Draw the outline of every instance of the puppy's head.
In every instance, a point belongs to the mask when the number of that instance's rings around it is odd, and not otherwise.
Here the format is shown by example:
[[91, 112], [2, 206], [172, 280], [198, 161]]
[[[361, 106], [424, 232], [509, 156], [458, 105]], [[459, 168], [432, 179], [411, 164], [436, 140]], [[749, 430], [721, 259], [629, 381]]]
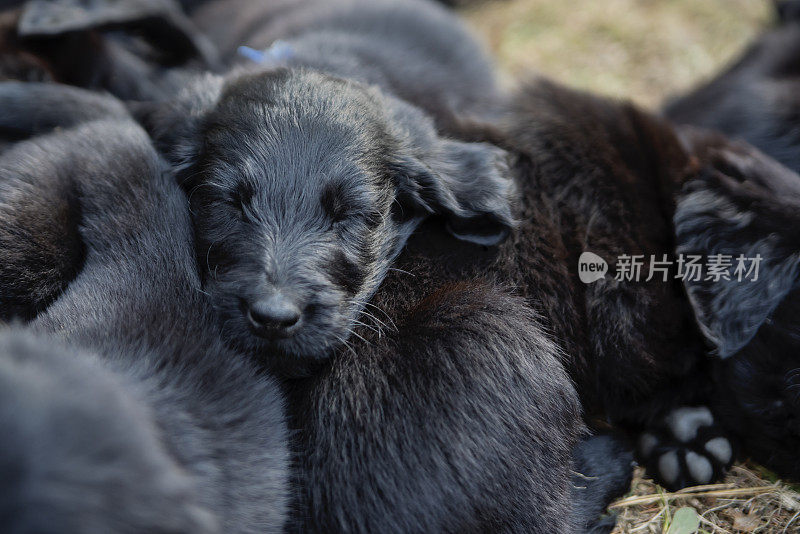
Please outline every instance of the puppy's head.
[[182, 174], [195, 222], [199, 266], [205, 273], [205, 285], [221, 312], [226, 332], [235, 345], [262, 353], [321, 358], [345, 340], [412, 230], [428, 215], [441, 215], [455, 236], [482, 244], [499, 243], [511, 224], [510, 197], [513, 185], [507, 176], [503, 151], [489, 145], [464, 143], [438, 138], [429, 118], [417, 110], [372, 88], [315, 73], [283, 70], [244, 75], [218, 87], [218, 95], [205, 103], [197, 97], [182, 111], [183, 123], [177, 130], [165, 125], [156, 129], [180, 134], [170, 141], [184, 167]]
[[[800, 221], [800, 177], [751, 147], [698, 131], [684, 130], [683, 137], [704, 168], [695, 180], [687, 184], [678, 200], [675, 220], [679, 252], [708, 256], [719, 255], [731, 259], [730, 279], [684, 281], [701, 328], [714, 348], [715, 404], [724, 424], [735, 431], [749, 453], [784, 476], [800, 477], [800, 465], [796, 452], [800, 446], [800, 236], [797, 231]], [[740, 254], [747, 258], [760, 258], [757, 269], [741, 280], [735, 271]]]

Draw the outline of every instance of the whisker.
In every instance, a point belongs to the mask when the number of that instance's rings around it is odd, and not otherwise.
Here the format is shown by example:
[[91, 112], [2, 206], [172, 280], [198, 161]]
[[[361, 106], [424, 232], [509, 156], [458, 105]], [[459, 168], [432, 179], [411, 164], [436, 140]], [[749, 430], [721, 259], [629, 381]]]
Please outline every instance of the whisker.
[[351, 329], [350, 334], [355, 336], [361, 340], [368, 345], [371, 345], [371, 343], [362, 336], [360, 335], [356, 332], [352, 330]]
[[416, 277], [416, 275], [408, 271], [402, 269], [391, 267], [389, 267], [388, 270], [391, 271], [395, 271], [400, 273], [409, 275], [413, 277]]
[[371, 330], [377, 334], [379, 338], [383, 336], [383, 332], [379, 329], [375, 327], [354, 319], [353, 323], [357, 325], [362, 326]]
[[[210, 252], [212, 248], [216, 243], [217, 242], [212, 242], [207, 251], [206, 257], [206, 261], [208, 272], [209, 270], [210, 273], [211, 269], [209, 261]], [[216, 267], [215, 265], [214, 273], [214, 277], [216, 280]]]
[[384, 322], [380, 320], [372, 314], [368, 312], [365, 310], [361, 310], [360, 314], [372, 320], [376, 323], [381, 327], [389, 329], [388, 328], [388, 326]]
[[398, 328], [392, 317], [385, 311], [376, 305], [369, 302], [364, 302], [363, 305], [374, 309], [382, 313], [391, 324], [396, 332]]

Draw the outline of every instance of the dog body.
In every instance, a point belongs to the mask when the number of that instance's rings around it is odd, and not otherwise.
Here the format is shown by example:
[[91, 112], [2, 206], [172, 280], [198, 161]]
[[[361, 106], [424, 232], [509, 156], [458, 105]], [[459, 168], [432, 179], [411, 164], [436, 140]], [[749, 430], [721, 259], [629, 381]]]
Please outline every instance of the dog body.
[[0, 80], [43, 81], [56, 81], [91, 89], [107, 91], [124, 100], [150, 100], [168, 97], [176, 92], [189, 73], [219, 68], [216, 50], [194, 27], [181, 11], [178, 5], [170, 0], [147, 0], [74, 2], [63, 0], [26, 0], [0, 10]]
[[[562, 364], [559, 349], [539, 325], [542, 320], [519, 299], [483, 282], [444, 286], [421, 302], [416, 294], [384, 311], [386, 330], [378, 337], [353, 339], [349, 350], [309, 378], [287, 382], [297, 455], [293, 481], [298, 489], [288, 525], [289, 530], [341, 531], [482, 530], [545, 532], [603, 531], [611, 525], [596, 520], [610, 500], [628, 487], [630, 454], [612, 440], [597, 437], [577, 442], [583, 431], [577, 397]], [[81, 143], [68, 131], [17, 145], [4, 155], [4, 180], [19, 197], [1, 208], [9, 227], [41, 217], [48, 207], [25, 202], [24, 194], [38, 195], [28, 164], [40, 169], [49, 163], [67, 183], [78, 183], [79, 229], [85, 252], [75, 280], [30, 326], [38, 333], [59, 336], [72, 346], [101, 355], [77, 355], [76, 371], [91, 377], [81, 366], [98, 366], [123, 396], [130, 390], [134, 404], [152, 413], [171, 456], [197, 480], [195, 504], [210, 513], [209, 531], [222, 524], [223, 531], [247, 531], [258, 520], [279, 520], [283, 509], [280, 462], [285, 449], [269, 440], [281, 437], [276, 396], [269, 380], [256, 377], [240, 356], [221, 346], [190, 255], [187, 213], [168, 176], [152, 177], [154, 157], [132, 149], [142, 132], [128, 132], [121, 117], [80, 127]], [[63, 91], [79, 111], [81, 93], [90, 109], [97, 109], [96, 95], [53, 85], [29, 86], [7, 83], [0, 86], [0, 99], [16, 108], [39, 107], [41, 115], [27, 124], [17, 116], [18, 132], [35, 133], [36, 125], [53, 121], [35, 102]], [[66, 385], [45, 398], [50, 406], [74, 394]], [[125, 129], [126, 157], [119, 157], [113, 132]], [[87, 142], [100, 152], [98, 160], [74, 157], [85, 152]], [[94, 402], [103, 417], [114, 417], [115, 411], [100, 402]], [[218, 452], [203, 452], [209, 443], [223, 443]], [[112, 515], [93, 511], [91, 516], [101, 523]], [[261, 464], [251, 464], [256, 442]], [[40, 235], [60, 239], [60, 230]], [[8, 349], [10, 354], [41, 349]], [[124, 169], [126, 179], [110, 180]], [[133, 279], [139, 292], [127, 293]], [[47, 189], [53, 184], [43, 180], [38, 186]], [[123, 501], [120, 514], [132, 508]], [[209, 503], [231, 511], [225, 515]], [[74, 502], [68, 509], [86, 510]], [[154, 515], [155, 530], [163, 518]], [[118, 521], [136, 524], [125, 516]]]
[[[662, 426], [665, 419], [680, 406], [707, 403], [711, 388], [706, 349], [673, 263], [666, 277], [647, 281], [651, 258], [674, 257], [675, 245], [672, 221], [676, 196], [685, 178], [693, 173], [689, 156], [669, 124], [635, 109], [540, 81], [521, 89], [505, 121], [495, 125], [465, 124], [463, 137], [474, 140], [492, 140], [513, 154], [511, 167], [521, 199], [513, 214], [519, 222], [507, 241], [490, 248], [455, 242], [442, 231], [440, 222], [432, 218], [413, 236], [373, 303], [384, 309], [395, 295], [422, 291], [435, 281], [481, 279], [514, 288], [543, 318], [545, 327], [564, 349], [566, 363], [579, 391], [588, 419], [602, 418], [635, 434]], [[694, 480], [685, 462], [660, 480], [671, 487], [706, 482], [722, 471], [732, 458], [710, 456]], [[610, 273], [591, 284], [580, 283], [578, 265], [583, 252], [592, 252], [608, 261]], [[627, 279], [616, 276], [618, 258], [640, 254], [644, 260], [640, 279]]]
[[742, 282], [736, 276], [713, 283], [693, 281], [687, 285], [699, 323], [713, 348], [714, 407], [723, 424], [735, 434], [746, 453], [784, 477], [800, 478], [796, 452], [800, 442], [798, 383], [800, 372], [798, 309], [800, 298], [800, 243], [796, 229], [800, 221], [800, 176], [743, 143], [733, 143], [714, 133], [684, 129], [684, 137], [708, 168], [704, 176], [687, 184], [681, 194], [675, 218], [679, 248], [689, 253], [720, 254], [736, 258], [741, 255], [760, 258], [758, 277]]
[[[2, 208], [6, 225], [47, 217], [42, 204], [26, 203], [24, 194], [36, 198], [58, 179], [75, 209], [84, 258], [78, 273], [62, 294], [21, 333], [12, 331], [2, 334], [2, 422], [9, 431], [2, 444], [3, 530], [23, 532], [279, 532], [286, 519], [289, 478], [288, 434], [278, 387], [243, 356], [226, 349], [217, 330], [218, 322], [200, 287], [195, 268], [190, 220], [183, 195], [143, 132], [131, 119], [98, 120], [17, 144], [1, 155], [2, 183], [18, 195]], [[11, 91], [22, 105], [27, 94]], [[60, 238], [60, 230], [51, 230], [50, 237]]]
[[[219, 47], [227, 63], [250, 63], [241, 58], [236, 62], [236, 51], [242, 45], [265, 51], [263, 63], [268, 66], [302, 67], [371, 85], [377, 85], [384, 91], [416, 106], [437, 119], [454, 113], [460, 115], [486, 113], [500, 96], [490, 59], [461, 21], [445, 8], [427, 0], [325, 0], [287, 1], [267, 3], [241, 0], [232, 5], [228, 2], [210, 2], [193, 15], [193, 20]], [[233, 24], [218, 24], [230, 14], [234, 14]]]

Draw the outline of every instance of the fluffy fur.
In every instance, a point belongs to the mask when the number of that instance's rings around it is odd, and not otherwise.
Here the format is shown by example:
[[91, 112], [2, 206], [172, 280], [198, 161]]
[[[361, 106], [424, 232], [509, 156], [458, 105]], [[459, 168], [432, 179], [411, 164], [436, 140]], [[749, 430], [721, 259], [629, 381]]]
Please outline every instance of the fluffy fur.
[[[274, 381], [258, 372], [249, 359], [224, 347], [217, 329], [217, 321], [200, 287], [195, 268], [190, 220], [184, 195], [151, 146], [147, 135], [131, 120], [98, 120], [69, 130], [17, 144], [0, 158], [0, 183], [26, 183], [16, 191], [36, 197], [59, 179], [78, 207], [79, 236], [86, 249], [82, 268], [60, 297], [27, 328], [38, 336], [3, 333], [0, 378], [3, 426], [8, 429], [0, 448], [2, 475], [2, 530], [13, 532], [280, 532], [287, 514], [289, 452], [282, 398]], [[9, 224], [26, 224], [26, 219], [4, 219]], [[59, 230], [50, 230], [50, 238], [60, 238]]]
[[[476, 114], [487, 112], [499, 95], [491, 61], [483, 48], [455, 15], [433, 2], [426, 0], [319, 0], [264, 2], [249, 0], [208, 2], [193, 15], [193, 21], [218, 45], [226, 64], [251, 65], [235, 52], [241, 44], [256, 49], [266, 49], [279, 40], [290, 51], [276, 60], [268, 60], [268, 64], [307, 68], [368, 84], [373, 84], [401, 99], [419, 107], [436, 119], [449, 113]], [[232, 16], [233, 20], [225, 24], [218, 23]]]
[[394, 294], [392, 307], [383, 308], [387, 325], [380, 335], [375, 331], [351, 342], [352, 351], [344, 351], [312, 377], [291, 382], [289, 392], [291, 412], [299, 430], [300, 531], [409, 532], [419, 531], [574, 532], [592, 524], [630, 475], [630, 456], [603, 449], [579, 469], [607, 475], [588, 491], [570, 487], [571, 448], [581, 427], [577, 397], [560, 363], [558, 348], [540, 326], [541, 321], [522, 301], [479, 283], [441, 287], [420, 301], [416, 294]]
[[[492, 128], [479, 124], [461, 124], [462, 135], [474, 139], [491, 139], [513, 154], [512, 169], [522, 199], [514, 214], [519, 223], [508, 240], [493, 248], [454, 241], [443, 232], [439, 221], [431, 220], [412, 238], [373, 303], [383, 308], [390, 307], [393, 295], [408, 295], [441, 281], [486, 279], [513, 287], [543, 318], [545, 326], [564, 349], [566, 363], [578, 387], [588, 418], [600, 417], [634, 433], [656, 425], [676, 406], [705, 402], [710, 388], [705, 345], [695, 324], [688, 300], [672, 269], [669, 280], [645, 282], [650, 256], [674, 255], [675, 246], [672, 220], [675, 193], [691, 170], [690, 159], [670, 125], [636, 109], [574, 91], [540, 80], [520, 90], [506, 119]], [[591, 251], [608, 260], [611, 274], [589, 286], [579, 282], [578, 258], [583, 251]], [[640, 282], [614, 280], [616, 258], [623, 254], [644, 254], [647, 259]]]
[[[431, 223], [408, 243], [422, 250], [401, 258], [398, 267], [428, 279], [464, 279], [487, 275], [517, 288], [546, 319], [547, 325], [564, 345], [588, 412], [608, 414], [614, 422], [640, 424], [664, 413], [676, 398], [700, 396], [704, 348], [682, 288], [676, 280], [645, 282], [650, 256], [672, 255], [675, 249], [671, 218], [674, 210], [673, 195], [690, 169], [688, 156], [669, 125], [629, 105], [615, 103], [540, 80], [521, 88], [506, 119], [493, 130], [465, 128], [465, 135], [492, 138], [514, 154], [512, 167], [521, 199], [514, 216], [521, 222], [507, 241], [495, 247], [478, 247], [468, 244], [444, 243], [445, 236]], [[604, 279], [589, 285], [580, 282], [577, 272], [579, 255], [589, 250], [608, 260], [610, 272]], [[616, 281], [614, 275], [618, 255], [645, 254], [642, 281]], [[425, 257], [425, 267], [416, 266]]]
[[796, 308], [798, 280], [797, 201], [800, 191], [800, 120], [800, 62], [800, 2], [793, 0], [776, 2], [778, 24], [757, 38], [732, 66], [701, 87], [669, 104], [664, 111], [675, 121], [717, 130], [729, 136], [743, 139], [760, 150], [705, 132], [685, 128], [684, 137], [706, 167], [706, 175], [685, 189], [676, 217], [679, 245], [685, 250], [709, 254], [762, 255], [760, 279], [756, 282], [723, 281], [715, 284], [693, 283], [689, 288], [698, 321], [714, 348], [715, 408], [723, 423], [740, 439], [744, 450], [785, 477], [800, 478], [800, 465], [795, 458], [800, 430], [796, 422], [800, 416], [797, 381], [800, 367], [798, 356]]

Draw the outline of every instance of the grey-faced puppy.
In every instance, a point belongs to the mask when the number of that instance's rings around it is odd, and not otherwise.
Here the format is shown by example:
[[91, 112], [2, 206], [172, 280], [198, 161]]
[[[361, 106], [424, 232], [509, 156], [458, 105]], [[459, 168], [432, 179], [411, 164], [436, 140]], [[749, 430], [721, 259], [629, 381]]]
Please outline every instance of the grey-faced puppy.
[[[237, 347], [261, 354], [285, 354], [281, 361], [322, 359], [348, 338], [365, 305], [413, 229], [428, 215], [440, 215], [457, 237], [490, 245], [503, 239], [512, 223], [509, 206], [512, 190], [502, 150], [487, 144], [462, 142], [441, 138], [426, 112], [477, 109], [479, 102], [492, 101], [496, 92], [489, 62], [456, 18], [438, 5], [416, 0], [397, 2], [307, 2], [274, 5], [246, 4], [251, 29], [235, 38], [257, 48], [281, 37], [287, 52], [279, 59], [250, 64], [224, 77], [209, 76], [191, 85], [175, 101], [138, 112], [161, 148], [181, 168], [179, 178], [190, 196], [195, 224], [199, 263], [205, 286], [220, 309], [229, 338]], [[235, 12], [230, 4], [214, 3], [195, 14], [195, 20], [212, 21], [207, 13]], [[220, 41], [225, 29], [216, 24], [205, 27]]]
[[430, 118], [416, 108], [373, 87], [306, 69], [281, 69], [202, 80], [169, 109], [160, 108], [147, 119], [155, 137], [181, 168], [179, 178], [189, 195], [204, 286], [220, 309], [229, 338], [239, 347], [262, 355], [277, 352], [303, 358], [321, 358], [347, 338], [361, 311], [415, 227], [429, 215], [440, 215], [456, 237], [486, 244], [502, 241], [512, 223], [509, 205], [512, 192], [502, 151], [488, 144], [460, 142], [439, 137]]
[[[281, 396], [273, 380], [259, 373], [247, 357], [230, 351], [221, 340], [216, 319], [199, 283], [194, 262], [191, 225], [184, 195], [145, 134], [132, 120], [120, 118], [97, 120], [17, 144], [0, 156], [0, 181], [16, 194], [12, 204], [1, 206], [6, 227], [22, 227], [43, 204], [25, 202], [25, 194], [36, 199], [57, 180], [72, 199], [78, 223], [74, 229], [84, 248], [83, 262], [73, 282], [29, 327], [28, 335], [4, 334], [0, 343], [0, 394], [3, 400], [2, 421], [9, 431], [0, 441], [0, 464], [4, 473], [0, 485], [0, 530], [12, 532], [279, 532], [285, 521], [289, 494], [288, 441]], [[17, 107], [37, 97], [0, 84]], [[44, 87], [54, 95], [63, 90], [65, 98], [77, 99], [76, 93], [53, 84]], [[60, 231], [43, 229], [39, 239], [60, 238]], [[89, 103], [98, 97], [87, 92]]]

